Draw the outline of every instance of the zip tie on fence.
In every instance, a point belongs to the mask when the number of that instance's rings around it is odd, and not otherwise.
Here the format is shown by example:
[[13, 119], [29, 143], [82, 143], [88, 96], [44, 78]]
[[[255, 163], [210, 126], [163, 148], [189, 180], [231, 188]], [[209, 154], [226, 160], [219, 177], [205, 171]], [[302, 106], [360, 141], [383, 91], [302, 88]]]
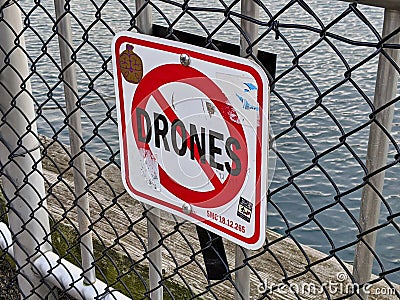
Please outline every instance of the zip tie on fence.
[[[8, 157], [10, 160], [17, 157], [23, 157], [27, 154], [31, 153], [39, 149], [40, 149], [41, 145], [38, 139], [36, 142], [36, 146], [33, 147], [29, 149], [25, 148], [27, 147], [22, 147], [22, 143], [16, 145], [18, 146], [17, 149], [20, 148], [21, 148], [24, 150], [19, 152], [14, 150], [14, 153], [11, 152], [13, 152], [12, 148], [0, 134], [0, 143], [4, 145], [11, 154]], [[24, 137], [20, 138], [23, 139], [23, 138]], [[1, 109], [0, 112], [1, 114]]]
[[[27, 154], [31, 153], [39, 149], [40, 149], [40, 145], [38, 142], [38, 145], [30, 149], [22, 148], [26, 151], [23, 151], [19, 153], [14, 153], [10, 154], [9, 158], [12, 159], [18, 157], [23, 157]], [[19, 147], [21, 147], [20, 145]]]
[[279, 38], [279, 33], [280, 35], [279, 28], [279, 21], [275, 20], [277, 21], [273, 21], [271, 25], [272, 29], [275, 33], [275, 40], [278, 40]]

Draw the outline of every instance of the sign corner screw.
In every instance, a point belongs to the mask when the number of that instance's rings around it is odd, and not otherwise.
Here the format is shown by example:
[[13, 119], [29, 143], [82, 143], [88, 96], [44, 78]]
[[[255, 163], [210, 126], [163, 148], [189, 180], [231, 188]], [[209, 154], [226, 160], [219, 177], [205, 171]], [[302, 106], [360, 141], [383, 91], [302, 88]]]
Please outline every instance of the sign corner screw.
[[190, 204], [186, 203], [185, 203], [182, 205], [182, 209], [183, 213], [184, 213], [188, 215], [192, 213], [192, 206]]
[[180, 63], [184, 66], [189, 66], [191, 61], [190, 56], [187, 54], [181, 54], [180, 57]]

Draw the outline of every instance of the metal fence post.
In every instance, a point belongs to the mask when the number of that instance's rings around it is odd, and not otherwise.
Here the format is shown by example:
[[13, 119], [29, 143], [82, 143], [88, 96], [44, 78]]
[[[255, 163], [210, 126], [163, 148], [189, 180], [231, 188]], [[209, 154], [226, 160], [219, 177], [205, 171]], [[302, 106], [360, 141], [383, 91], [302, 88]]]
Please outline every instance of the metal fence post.
[[[159, 244], [160, 236], [159, 232], [160, 228], [160, 214], [158, 209], [154, 208], [150, 208], [150, 206], [146, 206], [149, 210], [147, 214], [148, 245], [149, 273], [149, 277], [150, 299], [155, 300], [159, 300], [163, 299], [163, 289], [159, 283], [162, 279], [162, 250]], [[148, 1], [144, 0], [136, 0], [136, 12], [140, 12], [136, 20], [136, 24], [140, 32], [145, 34], [152, 35], [152, 9]]]
[[[366, 165], [369, 173], [373, 172], [385, 166], [387, 162], [389, 140], [387, 136], [377, 124], [378, 123], [382, 125], [389, 133], [391, 130], [394, 111], [394, 103], [375, 115], [376, 122], [371, 124], [369, 138]], [[369, 183], [364, 188], [362, 194], [362, 201], [360, 211], [360, 218], [361, 234], [377, 225], [379, 221], [381, 201], [379, 197], [383, 190], [385, 171], [382, 171], [368, 179]], [[389, 101], [396, 97], [398, 79], [399, 75], [398, 72], [388, 59], [380, 53], [377, 75], [374, 99], [374, 105], [377, 110]], [[353, 274], [356, 282], [362, 284], [370, 280], [373, 264], [373, 254], [366, 245], [368, 245], [371, 249], [375, 249], [377, 232], [376, 230], [366, 235], [362, 236], [362, 240], [357, 244], [356, 249]], [[382, 35], [384, 38], [400, 27], [400, 11], [396, 10], [385, 9], [383, 30]], [[398, 66], [400, 50], [387, 48], [385, 51]], [[397, 34], [386, 42], [400, 44], [400, 34]], [[361, 288], [360, 293], [362, 299], [367, 299], [368, 296]], [[358, 296], [353, 296], [353, 299], [359, 299]]]
[[[254, 42], [258, 36], [258, 25], [250, 21], [241, 18], [241, 27], [245, 34], [240, 36], [240, 56], [245, 57], [247, 56], [246, 49], [250, 47], [250, 43]], [[259, 7], [254, 0], [241, 0], [241, 14], [250, 17], [254, 19], [259, 19]], [[258, 46], [254, 44], [251, 49], [254, 56], [257, 56]]]
[[[248, 258], [250, 251], [241, 247], [236, 244], [235, 255], [235, 269], [238, 269], [235, 273], [235, 300], [245, 299], [246, 300], [250, 298], [250, 268], [246, 266], [245, 258], [246, 260]], [[246, 35], [240, 35], [240, 56], [245, 57], [249, 54], [245, 51], [250, 47], [249, 42], [252, 43], [258, 37], [258, 26], [250, 21], [242, 19], [241, 22], [241, 27]], [[252, 0], [241, 0], [241, 12], [242, 14], [255, 19], [259, 19], [259, 6]], [[252, 46], [251, 53], [256, 56], [258, 50], [256, 46]]]
[[152, 33], [152, 8], [149, 1], [143, 0], [135, 0], [136, 6], [136, 12], [140, 12], [137, 18], [137, 22], [136, 24], [140, 31], [145, 34], [151, 35]]
[[55, 0], [54, 2], [57, 21], [57, 26], [60, 56], [61, 60], [63, 81], [64, 81], [64, 91], [69, 128], [69, 135], [70, 145], [73, 163], [73, 170], [75, 197], [77, 198], [77, 208], [79, 231], [81, 244], [82, 268], [84, 272], [83, 277], [86, 284], [92, 283], [96, 280], [95, 269], [93, 264], [94, 260], [92, 234], [89, 228], [91, 223], [89, 201], [85, 191], [86, 183], [86, 170], [84, 153], [81, 151], [83, 143], [80, 111], [77, 104], [78, 100], [78, 94], [76, 72], [74, 61], [72, 58], [73, 52], [72, 32], [70, 16], [65, 9], [65, 0]]
[[13, 238], [13, 248], [14, 256], [18, 269], [18, 282], [22, 299], [50, 299], [51, 287], [42, 282], [33, 265], [34, 261], [45, 253], [51, 250], [50, 237], [50, 228], [45, 195], [44, 179], [40, 159], [41, 155], [39, 145], [31, 86], [28, 78], [29, 72], [20, 10], [18, 5], [11, 1], [0, 0], [0, 109], [1, 113], [0, 134], [0, 154], [3, 191], [9, 205], [8, 221]]
[[149, 287], [151, 291], [150, 295], [150, 299], [158, 300], [163, 299], [163, 290], [162, 286], [158, 287], [160, 285], [159, 283], [162, 278], [162, 250], [158, 242], [160, 240], [160, 236], [159, 232], [160, 228], [160, 216], [156, 213], [160, 211], [156, 208], [152, 208], [152, 210], [148, 212], [147, 217], [148, 239], [148, 245], [149, 273]]
[[250, 270], [246, 265], [245, 267], [246, 262], [244, 260], [247, 258], [250, 251], [241, 247], [238, 245], [236, 245], [235, 254], [235, 268], [240, 268], [235, 273], [235, 300], [246, 300], [250, 298]]

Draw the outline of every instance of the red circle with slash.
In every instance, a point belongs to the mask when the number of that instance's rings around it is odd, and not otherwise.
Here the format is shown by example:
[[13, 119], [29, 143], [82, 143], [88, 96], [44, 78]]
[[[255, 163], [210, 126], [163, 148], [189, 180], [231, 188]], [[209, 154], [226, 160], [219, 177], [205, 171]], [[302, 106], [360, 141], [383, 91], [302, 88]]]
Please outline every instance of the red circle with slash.
[[[158, 164], [160, 184], [172, 194], [178, 198], [186, 202], [199, 207], [207, 208], [218, 207], [228, 203], [239, 193], [245, 181], [248, 167], [248, 154], [247, 143], [244, 131], [236, 112], [221, 89], [209, 78], [204, 74], [197, 70], [189, 66], [185, 66], [178, 64], [168, 64], [159, 66], [152, 70], [142, 79], [137, 87], [133, 98], [131, 111], [132, 119], [136, 119], [136, 107], [145, 110], [150, 97], [154, 98], [168, 119], [171, 123], [178, 118], [174, 110], [168, 103], [162, 94], [159, 89], [165, 84], [177, 82], [189, 85], [199, 90], [206, 95], [219, 111], [228, 129], [230, 136], [238, 140], [241, 146], [240, 149], [235, 149], [235, 153], [238, 157], [242, 165], [240, 173], [236, 176], [229, 174], [224, 182], [220, 182], [219, 178], [214, 172], [208, 162], [204, 163], [200, 163], [200, 156], [197, 149], [194, 150], [196, 159], [205, 174], [215, 189], [208, 191], [195, 191], [184, 186], [169, 176], [162, 167]], [[150, 150], [149, 145], [138, 140], [136, 124], [132, 121], [132, 127], [138, 148]], [[185, 132], [180, 134], [188, 137], [189, 133]]]

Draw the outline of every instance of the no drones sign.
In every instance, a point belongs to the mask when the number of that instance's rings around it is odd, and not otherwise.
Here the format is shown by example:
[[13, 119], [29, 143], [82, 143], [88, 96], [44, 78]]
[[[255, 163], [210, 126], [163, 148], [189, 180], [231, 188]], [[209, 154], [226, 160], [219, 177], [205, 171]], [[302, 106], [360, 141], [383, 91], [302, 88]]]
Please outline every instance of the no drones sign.
[[259, 66], [249, 60], [181, 43], [124, 31], [114, 38], [112, 51], [118, 115], [122, 177], [128, 193], [136, 199], [189, 220], [234, 242], [249, 249], [258, 249], [265, 241], [267, 170], [268, 124], [268, 81], [264, 72]]

